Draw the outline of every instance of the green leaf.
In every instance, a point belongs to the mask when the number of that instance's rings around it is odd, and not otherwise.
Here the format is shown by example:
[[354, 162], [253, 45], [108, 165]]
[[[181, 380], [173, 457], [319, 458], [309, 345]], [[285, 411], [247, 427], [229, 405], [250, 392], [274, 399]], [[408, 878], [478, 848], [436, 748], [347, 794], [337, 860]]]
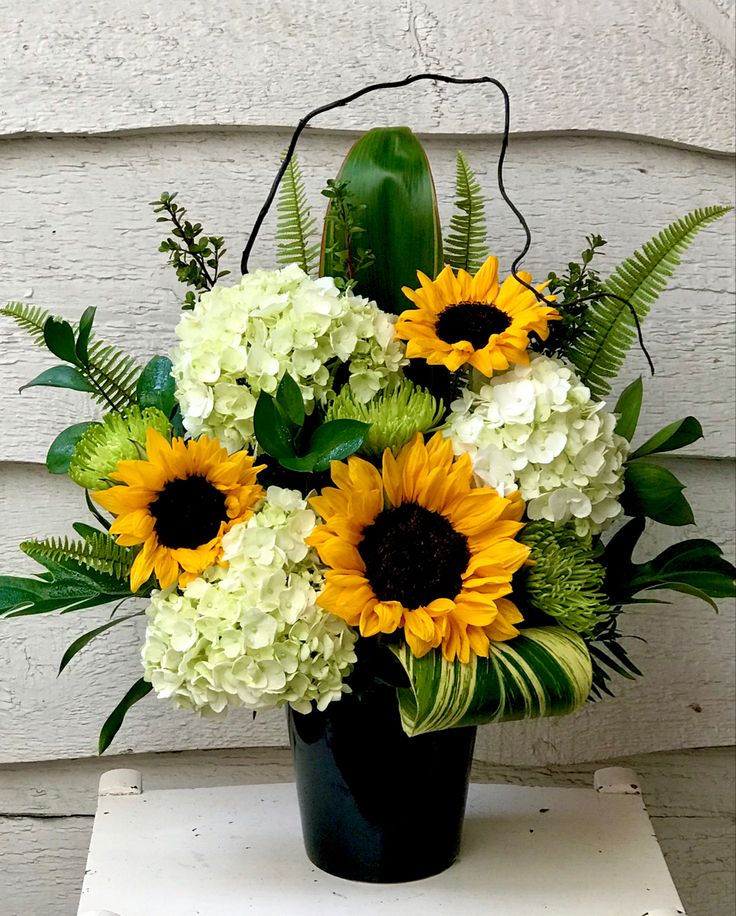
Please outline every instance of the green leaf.
[[88, 307], [83, 314], [79, 323], [77, 339], [75, 349], [78, 360], [81, 364], [86, 365], [88, 361], [88, 349], [90, 336], [96, 312], [96, 307]]
[[46, 386], [74, 390], [91, 393], [95, 390], [78, 368], [65, 365], [60, 365], [46, 370], [20, 388], [19, 392], [31, 387]]
[[307, 274], [312, 273], [315, 268], [317, 256], [319, 252], [319, 244], [314, 241], [316, 223], [311, 215], [300, 167], [297, 158], [293, 156], [285, 172], [280, 185], [277, 207], [278, 216], [276, 234], [278, 263], [284, 266], [295, 263]]
[[91, 422], [83, 422], [71, 426], [62, 431], [55, 439], [49, 448], [46, 459], [46, 466], [51, 474], [64, 474], [68, 473], [72, 457], [78, 442], [90, 426], [95, 425]]
[[624, 477], [625, 490], [621, 500], [625, 513], [631, 516], [645, 516], [666, 525], [679, 526], [694, 523], [694, 518], [688, 502], [682, 494], [684, 486], [668, 469], [642, 461], [627, 464]]
[[136, 399], [141, 408], [156, 408], [169, 417], [176, 406], [175, 382], [171, 374], [172, 362], [167, 356], [156, 356], [151, 359], [142, 370], [136, 385]]
[[152, 685], [141, 678], [129, 690], [104, 723], [101, 730], [98, 744], [99, 754], [103, 754], [110, 745], [120, 728], [129, 709], [152, 691]]
[[254, 430], [257, 441], [266, 453], [283, 463], [284, 459], [294, 458], [295, 454], [292, 442], [292, 430], [273, 397], [261, 391], [254, 412]]
[[592, 682], [591, 659], [583, 641], [578, 635], [557, 626], [526, 629], [512, 641], [493, 643], [490, 658], [472, 656], [468, 664], [446, 661], [437, 649], [417, 659], [406, 646], [395, 647], [394, 651], [409, 677], [410, 687], [398, 689], [399, 707], [403, 729], [410, 736], [452, 727], [566, 714], [582, 707], [590, 693]]
[[44, 326], [44, 341], [47, 347], [54, 355], [63, 360], [75, 364], [79, 363], [76, 351], [74, 333], [70, 324], [65, 320], [55, 317], [49, 317]]
[[316, 429], [310, 440], [309, 447], [309, 454], [315, 456], [313, 470], [318, 471], [328, 470], [332, 460], [341, 460], [356, 452], [363, 444], [367, 435], [370, 425], [356, 420], [340, 419], [324, 423]]
[[643, 384], [640, 376], [622, 392], [617, 402], [614, 412], [618, 418], [614, 432], [631, 442], [633, 438], [638, 423], [643, 397]]
[[139, 611], [125, 616], [116, 618], [84, 634], [72, 642], [65, 652], [61, 660], [57, 676], [61, 674], [71, 660], [97, 636], [120, 623], [143, 615], [144, 611]]
[[[357, 206], [362, 207], [360, 245], [373, 253], [374, 259], [356, 274], [356, 291], [376, 301], [384, 311], [400, 313], [411, 305], [401, 291], [403, 286], [416, 287], [418, 269], [434, 279], [442, 267], [442, 240], [434, 184], [426, 154], [420, 142], [407, 127], [371, 129], [351, 147], [340, 171], [339, 178], [348, 181], [351, 198]], [[322, 244], [320, 275], [339, 276], [339, 259], [334, 250], [336, 242], [328, 218]]]
[[[652, 303], [657, 299], [680, 261], [680, 257], [700, 229], [729, 212], [732, 207], [712, 206], [695, 210], [668, 226], [617, 267], [613, 274], [603, 283], [604, 290], [622, 298], [630, 303], [640, 322], [644, 320]], [[604, 398], [610, 390], [610, 380], [618, 374], [628, 350], [636, 337], [635, 324], [629, 306], [619, 300], [606, 298], [589, 304], [582, 328], [566, 355], [577, 369], [583, 380], [597, 398]]]
[[718, 611], [718, 607], [714, 600], [704, 591], [694, 586], [680, 582], [669, 582], [665, 584], [656, 583], [636, 590], [640, 592], [651, 590], [665, 589], [687, 594], [700, 599], [712, 607], [713, 610]]
[[305, 407], [302, 394], [298, 384], [287, 372], [282, 378], [277, 388], [276, 399], [278, 405], [285, 416], [294, 426], [300, 428], [304, 425], [305, 417]]
[[684, 447], [704, 437], [701, 423], [694, 417], [688, 416], [666, 426], [653, 436], [629, 456], [630, 460], [657, 453], [673, 451]]
[[451, 218], [450, 229], [445, 242], [445, 262], [457, 270], [463, 269], [473, 274], [477, 272], [488, 256], [485, 211], [485, 204], [480, 185], [474, 173], [461, 151], [457, 151], [455, 203], [456, 211]]

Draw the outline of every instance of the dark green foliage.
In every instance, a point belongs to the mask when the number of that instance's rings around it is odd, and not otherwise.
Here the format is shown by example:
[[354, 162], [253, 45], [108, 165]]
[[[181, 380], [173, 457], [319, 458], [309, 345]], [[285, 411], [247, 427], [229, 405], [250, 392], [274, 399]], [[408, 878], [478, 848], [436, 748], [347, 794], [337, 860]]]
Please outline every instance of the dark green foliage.
[[193, 309], [197, 293], [209, 290], [222, 278], [231, 272], [220, 269], [220, 260], [226, 251], [222, 237], [204, 235], [202, 225], [185, 220], [186, 209], [175, 202], [178, 193], [163, 192], [158, 200], [151, 202], [154, 212], [166, 214], [158, 217], [157, 222], [172, 224], [171, 235], [161, 242], [159, 250], [167, 254], [180, 282], [194, 290], [186, 292], [183, 309]]
[[604, 695], [615, 696], [609, 685], [612, 673], [631, 680], [643, 674], [630, 658], [627, 650], [621, 642], [626, 639], [638, 639], [639, 637], [626, 636], [618, 630], [620, 608], [615, 608], [612, 616], [601, 624], [586, 643], [591, 659], [593, 674], [593, 681], [589, 700], [598, 700]]
[[344, 289], [350, 288], [356, 283], [356, 274], [374, 263], [375, 258], [372, 252], [359, 244], [359, 237], [366, 232], [360, 218], [366, 206], [358, 204], [350, 193], [348, 180], [330, 179], [322, 193], [330, 202], [325, 221], [325, 237], [330, 236], [332, 243], [324, 248], [323, 258], [330, 262], [330, 274], [335, 280], [337, 287]]
[[129, 709], [136, 703], [145, 697], [152, 689], [152, 685], [141, 678], [129, 690], [104, 723], [99, 736], [98, 750], [101, 755], [110, 745], [120, 728]]
[[561, 321], [549, 322], [550, 334], [546, 342], [535, 344], [534, 348], [548, 355], [565, 356], [584, 327], [586, 312], [592, 303], [575, 301], [601, 291], [601, 282], [599, 274], [591, 265], [592, 260], [608, 242], [599, 235], [586, 236], [587, 247], [581, 253], [580, 262], [569, 262], [567, 272], [560, 276], [553, 272], [548, 275], [549, 282], [548, 292], [557, 296], [555, 306], [562, 315]]
[[613, 274], [602, 283], [601, 289], [625, 300], [606, 298], [590, 303], [583, 313], [583, 321], [578, 329], [566, 356], [576, 367], [582, 379], [596, 397], [605, 397], [610, 389], [610, 380], [618, 374], [628, 350], [636, 336], [636, 327], [631, 308], [640, 322], [644, 320], [652, 303], [657, 299], [680, 261], [680, 257], [700, 229], [729, 212], [730, 207], [712, 206], [695, 210], [668, 226], [617, 267]]
[[115, 617], [104, 624], [93, 629], [87, 632], [72, 642], [65, 652], [61, 660], [59, 667], [58, 674], [61, 674], [73, 658], [95, 638], [113, 627], [128, 620], [141, 616], [146, 612], [140, 611], [120, 617]]
[[614, 409], [614, 413], [618, 418], [614, 432], [631, 442], [636, 431], [643, 398], [643, 384], [640, 376], [626, 388], [620, 396]]
[[313, 239], [316, 228], [316, 222], [312, 216], [308, 205], [301, 170], [295, 155], [290, 161], [280, 185], [277, 209], [278, 214], [276, 235], [278, 263], [285, 266], [296, 262], [306, 274], [311, 274], [315, 270], [320, 247]]
[[649, 561], [642, 563], [633, 563], [632, 554], [645, 528], [645, 519], [640, 517], [631, 520], [612, 537], [604, 549], [603, 562], [606, 568], [606, 591], [613, 604], [637, 603], [633, 596], [649, 590], [671, 590], [697, 597], [717, 610], [713, 598], [732, 597], [736, 595], [735, 568], [723, 556], [720, 548], [714, 542], [704, 539], [693, 539], [674, 544]]
[[259, 396], [254, 413], [254, 432], [261, 448], [288, 470], [310, 474], [327, 470], [331, 461], [344, 459], [358, 450], [365, 440], [370, 425], [355, 420], [339, 419], [308, 426], [302, 395], [297, 383], [287, 374], [280, 381], [275, 398], [263, 391]]
[[677, 450], [691, 444], [699, 439], [703, 438], [703, 430], [701, 424], [695, 417], [688, 416], [666, 426], [639, 447], [630, 455], [629, 460], [633, 460], [644, 456]]
[[457, 151], [455, 205], [456, 211], [451, 218], [449, 232], [445, 240], [445, 261], [456, 270], [463, 269], [475, 275], [488, 256], [485, 204], [480, 185], [474, 172], [469, 165], [462, 152]]
[[680, 526], [695, 523], [692, 510], [682, 492], [686, 488], [672, 472], [661, 466], [642, 461], [627, 463], [624, 476], [625, 489], [620, 501], [625, 513], [630, 516], [643, 516], [667, 525]]

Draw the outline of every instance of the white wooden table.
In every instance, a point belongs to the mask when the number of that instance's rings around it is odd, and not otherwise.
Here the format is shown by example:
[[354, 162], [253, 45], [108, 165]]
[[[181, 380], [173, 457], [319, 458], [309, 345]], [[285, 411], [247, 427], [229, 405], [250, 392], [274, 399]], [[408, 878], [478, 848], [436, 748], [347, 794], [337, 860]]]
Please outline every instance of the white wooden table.
[[79, 912], [80, 916], [281, 916], [353, 914], [482, 916], [673, 916], [685, 913], [665, 864], [643, 804], [635, 772], [614, 767], [596, 772], [594, 788], [539, 788], [471, 784], [461, 855], [455, 865], [442, 875], [408, 884], [372, 885], [337, 879], [313, 867], [303, 851], [294, 784], [143, 791], [140, 772], [117, 769], [103, 775]]

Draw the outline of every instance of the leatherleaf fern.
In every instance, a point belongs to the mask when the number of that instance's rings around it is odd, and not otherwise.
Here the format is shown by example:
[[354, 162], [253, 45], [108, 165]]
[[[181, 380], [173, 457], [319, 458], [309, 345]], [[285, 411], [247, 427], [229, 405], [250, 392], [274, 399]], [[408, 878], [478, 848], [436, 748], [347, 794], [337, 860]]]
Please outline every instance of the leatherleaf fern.
[[309, 208], [301, 170], [296, 157], [292, 157], [282, 179], [277, 207], [277, 257], [279, 264], [286, 266], [295, 262], [307, 274], [313, 273], [320, 246], [312, 240], [316, 227], [316, 223]]
[[485, 204], [480, 185], [473, 170], [469, 165], [462, 152], [458, 151], [456, 166], [456, 211], [451, 218], [449, 233], [445, 241], [445, 262], [455, 269], [463, 269], [474, 274], [481, 267], [487, 256], [487, 233], [485, 215]]
[[12, 302], [0, 309], [0, 314], [9, 317], [28, 333], [37, 345], [47, 349], [72, 367], [55, 367], [42, 373], [25, 387], [40, 386], [70, 388], [88, 392], [93, 399], [107, 408], [119, 411], [136, 403], [136, 386], [142, 370], [128, 354], [91, 334], [95, 311], [92, 307], [86, 309], [79, 322], [74, 326], [39, 307], [17, 302]]
[[636, 335], [636, 325], [632, 312], [632, 308], [641, 323], [680, 262], [680, 257], [699, 230], [729, 212], [730, 207], [712, 206], [697, 209], [669, 225], [618, 266], [610, 277], [603, 282], [601, 291], [620, 297], [616, 299], [606, 297], [591, 303], [585, 313], [585, 320], [576, 339], [566, 355], [577, 368], [582, 379], [596, 397], [604, 397], [610, 390], [610, 381], [619, 373], [626, 354]]
[[22, 551], [38, 562], [50, 561], [61, 566], [65, 564], [84, 567], [88, 570], [103, 573], [123, 583], [127, 583], [136, 551], [118, 545], [110, 535], [87, 526], [78, 525], [78, 529], [84, 533], [84, 539], [56, 538], [52, 537], [44, 540], [27, 540], [20, 545]]

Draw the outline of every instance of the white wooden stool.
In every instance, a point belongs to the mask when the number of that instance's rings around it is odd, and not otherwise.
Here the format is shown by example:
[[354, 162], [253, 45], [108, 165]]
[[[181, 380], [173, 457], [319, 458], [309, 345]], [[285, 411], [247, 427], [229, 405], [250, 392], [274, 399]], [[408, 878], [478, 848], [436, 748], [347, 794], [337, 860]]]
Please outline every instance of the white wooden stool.
[[144, 791], [140, 772], [116, 769], [103, 775], [79, 912], [80, 916], [303, 916], [365, 916], [376, 913], [397, 916], [449, 914], [508, 916], [673, 916], [684, 913], [643, 804], [637, 774], [617, 767], [597, 771], [593, 789], [525, 787], [471, 784], [460, 858], [442, 875], [406, 884], [374, 885], [346, 881], [321, 872], [310, 863], [303, 850], [294, 784]]

